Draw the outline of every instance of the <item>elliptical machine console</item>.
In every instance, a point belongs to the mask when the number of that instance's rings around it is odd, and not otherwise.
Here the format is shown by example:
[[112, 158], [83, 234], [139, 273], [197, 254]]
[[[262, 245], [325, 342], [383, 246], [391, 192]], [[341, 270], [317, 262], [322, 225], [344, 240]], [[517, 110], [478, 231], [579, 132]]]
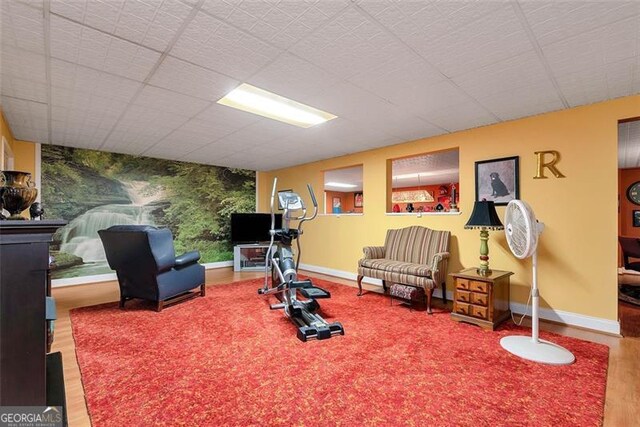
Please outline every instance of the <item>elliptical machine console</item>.
[[[275, 177], [271, 197], [271, 214], [270, 245], [267, 252], [267, 258], [271, 261], [266, 263], [264, 287], [257, 290], [260, 295], [274, 295], [281, 302], [270, 306], [271, 310], [282, 309], [298, 328], [297, 337], [304, 342], [310, 339], [327, 339], [337, 334], [344, 335], [344, 329], [339, 322], [329, 323], [316, 312], [320, 307], [316, 299], [332, 297], [329, 292], [312, 284], [311, 280], [298, 280], [297, 272], [301, 253], [299, 238], [302, 234], [302, 226], [304, 222], [312, 220], [317, 216], [318, 206], [311, 184], [307, 185], [314, 208], [313, 214], [309, 217], [303, 199], [296, 193], [291, 191], [279, 192], [277, 196], [280, 208], [284, 210], [281, 229], [275, 229], [275, 216], [274, 203], [276, 195], [277, 179]], [[297, 245], [297, 257], [295, 261], [292, 246], [294, 239]], [[298, 221], [297, 228], [291, 228], [291, 221]], [[278, 237], [278, 243], [274, 245], [275, 237]], [[297, 299], [300, 294], [305, 300]]]

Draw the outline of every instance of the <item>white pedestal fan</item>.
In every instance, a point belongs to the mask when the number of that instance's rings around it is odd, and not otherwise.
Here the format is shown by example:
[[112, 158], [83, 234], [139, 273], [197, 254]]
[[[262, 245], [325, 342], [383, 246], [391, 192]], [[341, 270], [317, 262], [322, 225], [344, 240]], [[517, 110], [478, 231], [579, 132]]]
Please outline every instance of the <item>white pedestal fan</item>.
[[508, 336], [501, 339], [500, 343], [502, 347], [513, 354], [525, 359], [541, 363], [556, 365], [564, 365], [573, 363], [576, 359], [571, 352], [562, 347], [551, 342], [539, 339], [539, 292], [537, 284], [537, 251], [538, 237], [544, 228], [544, 224], [537, 221], [531, 208], [526, 202], [519, 200], [511, 200], [507, 206], [505, 216], [505, 232], [507, 242], [512, 252], [517, 258], [522, 259], [532, 256], [533, 271], [532, 298], [532, 336]]

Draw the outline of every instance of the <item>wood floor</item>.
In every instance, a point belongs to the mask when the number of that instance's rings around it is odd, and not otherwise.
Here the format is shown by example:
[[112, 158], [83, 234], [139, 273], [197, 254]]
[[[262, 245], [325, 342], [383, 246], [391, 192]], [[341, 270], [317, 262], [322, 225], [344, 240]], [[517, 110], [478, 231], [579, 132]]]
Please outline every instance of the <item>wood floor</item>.
[[[622, 427], [640, 425], [640, 338], [620, 338], [579, 329], [545, 322], [541, 322], [541, 328], [561, 334], [608, 345], [610, 350], [606, 397], [604, 427]], [[117, 282], [106, 282], [101, 284], [68, 287], [54, 289], [53, 294], [56, 300], [58, 312], [58, 319], [56, 323], [56, 333], [52, 351], [61, 351], [63, 356], [65, 383], [69, 422], [70, 427], [91, 426], [90, 419], [88, 415], [80, 373], [75, 354], [75, 345], [72, 336], [69, 309], [119, 300]], [[209, 286], [261, 276], [261, 273], [234, 273], [230, 268], [207, 270], [207, 282]], [[355, 282], [307, 272], [308, 275], [355, 287]]]

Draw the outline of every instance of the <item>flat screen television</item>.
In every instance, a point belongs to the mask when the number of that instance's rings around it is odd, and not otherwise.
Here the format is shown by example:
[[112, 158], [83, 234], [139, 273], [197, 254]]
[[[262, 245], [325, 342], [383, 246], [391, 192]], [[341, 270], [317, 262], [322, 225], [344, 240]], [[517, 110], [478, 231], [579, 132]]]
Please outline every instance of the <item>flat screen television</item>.
[[[253, 243], [266, 242], [270, 241], [269, 231], [271, 226], [271, 215], [267, 213], [231, 213], [231, 236], [232, 244]], [[282, 227], [282, 214], [275, 214], [275, 228], [278, 229]]]

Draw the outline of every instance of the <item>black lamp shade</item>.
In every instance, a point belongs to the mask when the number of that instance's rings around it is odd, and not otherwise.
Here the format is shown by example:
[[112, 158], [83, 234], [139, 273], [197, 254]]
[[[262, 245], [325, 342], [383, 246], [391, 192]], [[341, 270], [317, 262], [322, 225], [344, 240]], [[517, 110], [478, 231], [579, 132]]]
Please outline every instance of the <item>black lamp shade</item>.
[[496, 211], [495, 206], [493, 201], [476, 201], [470, 218], [464, 228], [466, 229], [483, 228], [498, 230], [505, 229]]

